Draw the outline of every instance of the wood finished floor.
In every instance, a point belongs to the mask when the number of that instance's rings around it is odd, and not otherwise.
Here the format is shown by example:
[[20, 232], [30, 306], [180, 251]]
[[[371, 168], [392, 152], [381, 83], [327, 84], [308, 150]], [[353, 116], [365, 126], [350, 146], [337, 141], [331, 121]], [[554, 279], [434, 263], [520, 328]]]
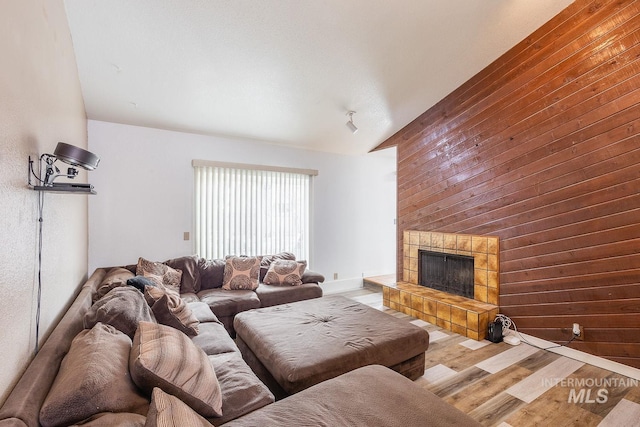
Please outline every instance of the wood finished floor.
[[[495, 344], [487, 341], [475, 341], [383, 306], [381, 292], [367, 288], [340, 294], [370, 306], [397, 318], [404, 319], [430, 332], [430, 346], [426, 353], [425, 374], [415, 382], [432, 392], [486, 426], [510, 427], [533, 426], [606, 426], [625, 427], [640, 426], [640, 388], [637, 382], [619, 374], [556, 354], [536, 348], [525, 343], [515, 346], [504, 343]], [[582, 387], [579, 381], [584, 381], [592, 387]], [[597, 393], [602, 388], [607, 392], [599, 397]]]

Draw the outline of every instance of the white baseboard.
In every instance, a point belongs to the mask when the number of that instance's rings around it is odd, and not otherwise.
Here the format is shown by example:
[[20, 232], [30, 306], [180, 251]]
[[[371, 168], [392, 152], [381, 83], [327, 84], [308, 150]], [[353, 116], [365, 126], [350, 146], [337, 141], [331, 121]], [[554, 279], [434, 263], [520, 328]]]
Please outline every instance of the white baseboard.
[[547, 349], [551, 352], [558, 354], [595, 366], [638, 380], [640, 380], [640, 369], [628, 366], [623, 364], [567, 347], [553, 347], [559, 344], [522, 333], [518, 333], [524, 338], [523, 342], [527, 341], [531, 344], [535, 346]]
[[362, 289], [363, 285], [362, 278], [353, 278], [351, 279], [346, 279], [330, 281], [326, 281], [320, 284], [324, 295], [328, 295], [337, 293], [350, 291], [355, 290]]

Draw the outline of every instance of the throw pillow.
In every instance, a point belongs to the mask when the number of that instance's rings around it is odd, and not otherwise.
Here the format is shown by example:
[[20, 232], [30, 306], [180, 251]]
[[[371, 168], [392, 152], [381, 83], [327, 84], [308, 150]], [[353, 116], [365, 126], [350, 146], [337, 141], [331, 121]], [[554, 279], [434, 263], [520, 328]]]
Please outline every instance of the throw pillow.
[[71, 427], [79, 426], [88, 427], [145, 427], [146, 420], [146, 416], [138, 414], [128, 413], [99, 413], [77, 424], [75, 424]]
[[298, 286], [302, 284], [301, 278], [307, 266], [307, 261], [276, 260], [271, 263], [263, 282], [270, 285], [283, 285]]
[[262, 257], [230, 256], [226, 258], [224, 273], [223, 284], [222, 288], [226, 290], [254, 290], [258, 287], [259, 281], [260, 264]]
[[193, 427], [211, 427], [211, 424], [186, 404], [176, 397], [166, 393], [159, 388], [154, 388], [152, 394], [151, 403], [147, 417], [145, 427], [182, 427], [186, 426]]
[[260, 282], [264, 282], [264, 279], [272, 262], [278, 259], [287, 260], [297, 260], [294, 254], [290, 252], [282, 252], [272, 255], [267, 255], [263, 256], [261, 261], [260, 278]]
[[155, 316], [157, 322], [177, 329], [190, 336], [194, 336], [198, 334], [198, 328], [199, 322], [186, 303], [178, 296], [171, 292], [167, 292], [159, 287], [147, 286], [144, 291], [144, 298]]
[[164, 325], [146, 322], [141, 322], [135, 335], [129, 361], [129, 366], [132, 378], [136, 384], [150, 395], [155, 387], [159, 387], [164, 391], [175, 396], [184, 402], [204, 417], [218, 417], [222, 415], [222, 399], [221, 390], [212, 365], [204, 351], [194, 344], [186, 335], [175, 329]]
[[120, 267], [115, 267], [108, 270], [101, 282], [96, 289], [96, 293], [93, 297], [93, 302], [97, 301], [105, 295], [111, 290], [117, 287], [125, 286], [128, 279], [134, 276], [130, 271], [124, 268]]
[[107, 294], [91, 306], [85, 315], [83, 320], [85, 329], [90, 329], [99, 322], [110, 325], [129, 336], [132, 339], [140, 321], [154, 321], [154, 318], [148, 305], [143, 296], [138, 290], [128, 286], [113, 289]]
[[200, 270], [198, 267], [200, 257], [194, 255], [190, 255], [168, 260], [162, 263], [176, 270], [182, 271], [180, 286], [180, 293], [196, 293], [200, 291]]
[[130, 376], [128, 367], [131, 339], [110, 325], [98, 323], [91, 329], [83, 330], [74, 338], [68, 352], [62, 360], [58, 373], [40, 410], [40, 424], [45, 427], [54, 426], [68, 426], [86, 419], [100, 412], [131, 412], [143, 415], [147, 413], [149, 401], [137, 389]]
[[156, 282], [157, 286], [163, 287], [179, 295], [182, 272], [180, 270], [176, 270], [162, 263], [149, 261], [141, 257], [139, 258], [136, 270], [136, 275], [146, 277]]

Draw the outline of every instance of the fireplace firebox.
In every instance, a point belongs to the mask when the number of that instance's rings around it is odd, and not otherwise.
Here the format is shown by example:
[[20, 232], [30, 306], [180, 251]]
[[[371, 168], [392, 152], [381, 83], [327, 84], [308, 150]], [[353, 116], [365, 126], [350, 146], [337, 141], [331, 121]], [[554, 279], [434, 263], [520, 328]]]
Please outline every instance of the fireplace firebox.
[[418, 284], [422, 286], [472, 299], [474, 298], [474, 258], [470, 256], [429, 251], [425, 250], [418, 250]]

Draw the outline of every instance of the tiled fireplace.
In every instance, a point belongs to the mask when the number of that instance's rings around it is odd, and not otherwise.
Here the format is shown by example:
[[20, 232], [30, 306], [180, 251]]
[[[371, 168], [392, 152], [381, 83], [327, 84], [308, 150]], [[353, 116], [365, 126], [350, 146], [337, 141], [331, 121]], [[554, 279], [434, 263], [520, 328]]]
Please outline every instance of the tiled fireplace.
[[[493, 320], [499, 309], [499, 238], [494, 236], [482, 236], [408, 230], [403, 232], [403, 278], [393, 286], [383, 286], [383, 301], [386, 306], [424, 320], [465, 336], [478, 340], [485, 337], [488, 322]], [[418, 282], [418, 250], [473, 256], [474, 262], [474, 298], [470, 299], [420, 286]]]

